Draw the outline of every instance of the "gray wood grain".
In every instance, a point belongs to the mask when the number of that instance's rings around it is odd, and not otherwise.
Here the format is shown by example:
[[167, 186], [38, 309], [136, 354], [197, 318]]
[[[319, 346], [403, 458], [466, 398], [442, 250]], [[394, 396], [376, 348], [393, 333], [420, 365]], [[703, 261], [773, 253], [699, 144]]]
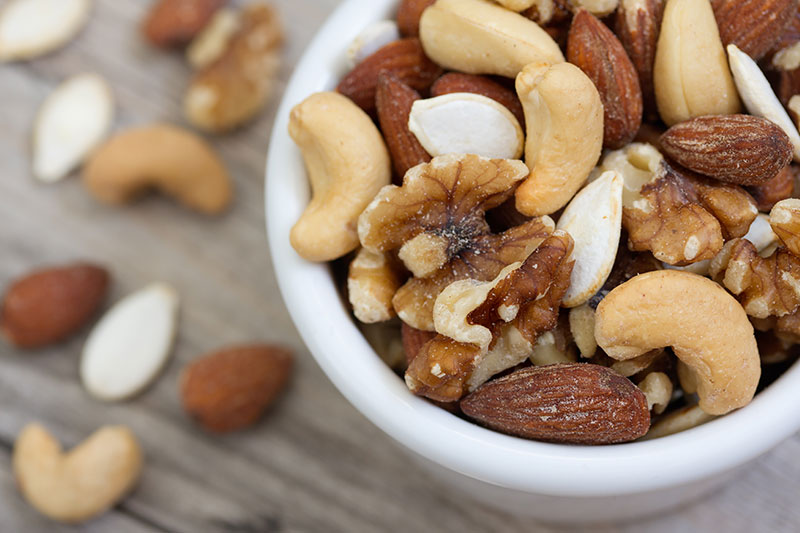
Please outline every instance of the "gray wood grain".
[[[259, 120], [232, 135], [212, 139], [236, 180], [236, 205], [227, 215], [211, 219], [180, 209], [164, 198], [151, 197], [125, 209], [100, 206], [88, 196], [75, 176], [51, 187], [38, 184], [31, 178], [28, 160], [30, 125], [40, 101], [65, 76], [88, 70], [100, 72], [111, 81], [117, 101], [116, 128], [159, 120], [183, 124], [179, 106], [189, 71], [180, 54], [152, 50], [143, 44], [135, 27], [150, 2], [97, 0], [91, 22], [85, 31], [64, 50], [31, 62], [0, 66], [0, 286], [33, 267], [87, 258], [106, 264], [115, 274], [111, 301], [151, 281], [164, 280], [176, 285], [182, 296], [180, 330], [174, 357], [158, 381], [141, 396], [127, 403], [108, 405], [94, 402], [78, 384], [78, 355], [86, 332], [57, 347], [26, 354], [0, 345], [0, 532], [78, 531], [128, 533], [161, 532], [359, 532], [363, 531], [502, 532], [552, 531], [527, 519], [511, 517], [464, 498], [434, 480], [347, 403], [325, 378], [301, 343], [279, 297], [266, 246], [262, 207], [264, 157], [277, 98]], [[38, 515], [17, 494], [10, 471], [10, 451], [18, 431], [29, 421], [40, 420], [67, 445], [76, 444], [102, 423], [126, 423], [140, 436], [148, 460], [140, 486], [119, 507], [81, 527], [59, 526]], [[207, 436], [186, 419], [178, 403], [176, 382], [182, 365], [203, 353], [228, 343], [258, 340], [278, 341], [298, 351], [297, 372], [289, 391], [264, 421], [252, 429], [224, 437]], [[593, 529], [606, 532], [741, 531], [796, 531], [800, 526], [799, 509], [800, 439], [796, 436], [746, 469], [726, 490], [691, 507], [647, 521]], [[278, 87], [279, 94], [305, 45], [338, 1], [334, 0], [279, 0], [289, 34], [285, 62]]]

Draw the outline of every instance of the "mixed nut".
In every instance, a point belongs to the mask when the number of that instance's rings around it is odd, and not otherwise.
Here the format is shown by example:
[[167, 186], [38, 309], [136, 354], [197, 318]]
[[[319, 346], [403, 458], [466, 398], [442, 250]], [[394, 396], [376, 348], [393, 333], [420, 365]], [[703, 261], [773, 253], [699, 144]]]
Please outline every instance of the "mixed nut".
[[791, 118], [800, 119], [800, 8], [797, 0], [401, 0], [395, 21], [381, 21], [363, 31], [347, 52], [353, 66], [334, 91], [313, 94], [292, 110], [289, 129], [305, 160], [313, 190], [312, 201], [292, 231], [291, 242], [301, 256], [312, 261], [348, 262], [347, 295], [362, 330], [414, 393], [489, 428], [520, 437], [561, 443], [608, 444], [666, 435], [692, 427], [747, 405], [763, 385], [762, 366], [792, 363], [800, 331], [800, 199], [793, 199], [800, 133]]

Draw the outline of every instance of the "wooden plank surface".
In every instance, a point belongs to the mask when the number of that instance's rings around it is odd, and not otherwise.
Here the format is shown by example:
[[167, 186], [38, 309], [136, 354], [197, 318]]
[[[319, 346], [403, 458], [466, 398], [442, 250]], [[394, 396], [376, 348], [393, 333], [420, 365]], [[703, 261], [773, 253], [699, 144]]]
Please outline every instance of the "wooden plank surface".
[[[85, 333], [55, 348], [25, 354], [0, 345], [0, 532], [78, 531], [126, 533], [155, 532], [359, 532], [363, 531], [506, 532], [551, 531], [527, 519], [514, 518], [468, 500], [435, 481], [348, 404], [328, 382], [301, 343], [279, 297], [266, 246], [262, 207], [264, 159], [277, 98], [259, 121], [231, 135], [213, 139], [236, 180], [236, 207], [222, 217], [210, 219], [182, 210], [163, 198], [150, 197], [128, 208], [107, 208], [94, 203], [74, 176], [52, 187], [33, 182], [28, 161], [30, 125], [40, 100], [65, 76], [88, 70], [100, 72], [111, 81], [117, 101], [116, 128], [159, 120], [181, 123], [180, 102], [189, 72], [180, 54], [151, 50], [140, 41], [136, 26], [149, 1], [97, 0], [90, 25], [71, 45], [57, 53], [31, 62], [0, 66], [0, 285], [35, 266], [86, 258], [108, 265], [115, 275], [111, 301], [156, 279], [173, 283], [182, 295], [180, 329], [174, 357], [159, 380], [141, 396], [127, 403], [107, 405], [94, 402], [79, 385], [77, 367]], [[18, 496], [10, 472], [10, 449], [19, 430], [30, 420], [43, 421], [66, 445], [74, 444], [103, 423], [125, 423], [141, 438], [148, 459], [138, 489], [115, 510], [82, 527], [58, 526], [39, 516]], [[198, 430], [184, 416], [178, 403], [176, 381], [184, 363], [223, 344], [255, 340], [277, 341], [297, 350], [298, 362], [293, 385], [268, 418], [251, 430], [224, 437], [211, 437]], [[724, 491], [691, 507], [643, 522], [594, 528], [605, 532], [743, 531], [797, 531], [800, 527], [800, 460], [800, 439], [797, 435], [743, 471]], [[338, 2], [334, 0], [279, 0], [288, 31], [287, 60], [280, 74], [279, 93], [308, 40]]]

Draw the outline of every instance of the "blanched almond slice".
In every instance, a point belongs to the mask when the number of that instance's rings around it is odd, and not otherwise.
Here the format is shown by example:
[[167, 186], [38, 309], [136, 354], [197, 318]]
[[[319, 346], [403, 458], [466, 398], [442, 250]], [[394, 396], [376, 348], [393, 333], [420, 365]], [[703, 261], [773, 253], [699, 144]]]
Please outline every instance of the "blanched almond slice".
[[469, 93], [452, 93], [433, 98], [415, 101], [410, 112], [408, 125], [410, 130], [429, 154], [436, 156], [452, 153], [475, 154], [491, 158], [510, 159], [517, 159], [521, 156], [524, 144], [524, 134], [518, 121], [506, 107], [485, 96]]
[[90, 0], [11, 0], [0, 11], [0, 61], [7, 61], [27, 59], [52, 51], [64, 45], [81, 30], [88, 18], [91, 6]]
[[45, 182], [54, 182], [61, 179], [82, 162], [89, 152], [97, 146], [107, 133], [112, 123], [114, 106], [112, 92], [106, 81], [97, 74], [85, 73], [69, 78], [56, 88], [41, 105], [33, 130], [33, 173], [36, 178]]
[[348, 67], [351, 69], [384, 46], [390, 43], [400, 39], [400, 35], [397, 23], [391, 20], [382, 20], [374, 23], [366, 27], [353, 41], [347, 50]]
[[143, 390], [155, 377], [163, 367], [170, 353], [177, 326], [178, 294], [170, 285], [157, 283], [148, 286], [122, 299], [109, 310], [91, 332], [83, 350], [80, 371], [83, 384], [92, 395], [101, 400], [110, 401], [126, 399]]
[[576, 307], [587, 301], [602, 287], [611, 271], [615, 260], [621, 233], [623, 180], [617, 171], [608, 171], [585, 187], [571, 200], [558, 221], [557, 228], [568, 232], [575, 242], [572, 257], [576, 261], [571, 276], [571, 283], [562, 302], [563, 307]]
[[752, 114], [769, 120], [776, 124], [788, 135], [794, 149], [794, 161], [800, 161], [800, 134], [775, 94], [765, 76], [755, 61], [733, 44], [727, 46], [730, 66], [738, 92], [748, 111]]

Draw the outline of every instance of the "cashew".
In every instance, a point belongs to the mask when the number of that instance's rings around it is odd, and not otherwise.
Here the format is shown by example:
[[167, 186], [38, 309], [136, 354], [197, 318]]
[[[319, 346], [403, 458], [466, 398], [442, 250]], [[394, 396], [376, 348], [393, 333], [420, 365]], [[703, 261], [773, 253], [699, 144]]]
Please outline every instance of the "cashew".
[[729, 70], [712, 7], [708, 0], [671, 0], [666, 3], [653, 69], [656, 100], [660, 116], [668, 126], [704, 115], [734, 114], [740, 110], [740, 103], [734, 83]]
[[525, 146], [525, 160], [532, 173], [516, 191], [516, 209], [525, 215], [535, 216], [553, 213], [565, 205], [581, 187], [600, 157], [603, 138], [603, 109], [599, 94], [593, 82], [577, 67], [568, 63], [562, 63], [552, 66], [535, 62], [526, 66], [516, 79], [516, 89], [523, 106], [527, 128], [527, 136]]
[[322, 92], [311, 95], [292, 109], [288, 132], [302, 151], [313, 193], [311, 201], [305, 211], [291, 231], [290, 238], [292, 245], [299, 255], [311, 261], [328, 261], [342, 256], [358, 247], [357, 219], [383, 186], [390, 184], [391, 174], [389, 155], [381, 134], [367, 114], [346, 97], [334, 92]]
[[400, 35], [398, 24], [392, 20], [381, 20], [370, 25], [360, 32], [351, 43], [346, 52], [346, 57], [349, 71], [369, 56], [384, 46], [400, 39]]
[[143, 460], [141, 449], [133, 433], [125, 426], [107, 426], [100, 428], [79, 445], [67, 453], [63, 452], [61, 446], [47, 430], [38, 424], [30, 424], [23, 429], [14, 446], [13, 459], [13, 470], [19, 488], [26, 500], [41, 513], [52, 519], [67, 523], [79, 523], [98, 515], [115, 504], [134, 486], [141, 472]]
[[660, 414], [664, 412], [672, 398], [673, 386], [672, 382], [668, 376], [662, 372], [650, 372], [637, 386], [644, 392], [647, 399], [648, 407], [656, 414]]
[[494, 74], [514, 78], [528, 63], [541, 62], [551, 64], [564, 62], [564, 57], [555, 41], [537, 24], [523, 16], [508, 10], [487, 0], [439, 0], [424, 11], [420, 21], [420, 39], [426, 54], [436, 63], [448, 69], [474, 74]]
[[631, 359], [653, 349], [671, 346], [677, 357], [690, 367], [696, 375], [700, 407], [709, 414], [724, 414], [749, 403], [753, 398], [760, 375], [760, 360], [752, 326], [742, 306], [720, 286], [709, 279], [689, 273], [671, 270], [663, 270], [638, 275], [612, 290], [597, 308], [595, 333], [598, 344], [610, 357], [619, 360]]
[[683, 391], [687, 395], [691, 395], [697, 393], [697, 377], [693, 370], [687, 365], [681, 361], [677, 362], [676, 370], [678, 381]]
[[210, 146], [202, 139], [194, 134], [180, 128], [165, 124], [158, 124], [150, 126], [130, 129], [118, 134], [99, 147], [90, 158], [84, 169], [83, 181], [90, 193], [103, 203], [123, 205], [150, 189], [157, 189], [188, 207], [207, 214], [219, 213], [227, 207], [230, 202], [232, 194], [229, 177], [221, 161]]

